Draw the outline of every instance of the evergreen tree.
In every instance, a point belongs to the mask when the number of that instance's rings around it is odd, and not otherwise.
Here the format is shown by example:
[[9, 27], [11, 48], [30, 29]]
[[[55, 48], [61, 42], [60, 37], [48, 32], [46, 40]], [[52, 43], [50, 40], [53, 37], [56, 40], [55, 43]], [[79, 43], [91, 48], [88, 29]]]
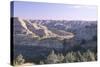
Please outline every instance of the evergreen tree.
[[52, 51], [48, 56], [46, 62], [48, 64], [54, 64], [58, 62], [59, 61], [56, 54], [55, 55], [54, 50], [52, 50]]

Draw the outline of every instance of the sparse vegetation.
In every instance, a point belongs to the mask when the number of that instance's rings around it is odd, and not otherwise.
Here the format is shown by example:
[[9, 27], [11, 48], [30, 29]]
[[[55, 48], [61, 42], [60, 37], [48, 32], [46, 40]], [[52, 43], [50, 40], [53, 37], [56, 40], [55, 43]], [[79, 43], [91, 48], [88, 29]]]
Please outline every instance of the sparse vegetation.
[[[73, 51], [66, 53], [65, 57], [63, 54], [57, 54], [59, 55], [52, 53], [48, 56], [47, 61], [48, 63], [48, 60], [50, 64], [51, 63], [64, 63], [62, 62], [66, 63], [70, 62], [68, 63], [75, 62], [81, 62], [92, 61], [96, 61], [97, 59], [97, 57], [95, 53], [89, 50], [85, 51], [87, 52], [79, 52], [81, 51], [73, 52]], [[52, 61], [50, 61], [48, 59], [52, 59]], [[51, 62], [54, 61], [56, 62]]]
[[59, 63], [63, 62], [64, 58], [64, 55], [63, 54], [59, 54], [57, 55], [59, 62]]
[[[14, 60], [13, 64], [16, 65], [21, 65], [25, 63], [40, 64], [49, 64], [64, 63], [81, 62], [92, 61], [96, 61], [97, 59], [97, 25], [97, 21], [66, 21], [66, 20], [62, 22], [63, 21], [51, 20], [44, 20], [46, 21], [41, 20], [37, 21], [38, 20], [34, 20], [34, 22], [33, 22], [18, 18], [12, 18], [14, 21], [14, 38], [13, 36], [14, 42], [14, 53], [16, 53], [16, 55], [14, 55]], [[20, 54], [21, 52], [23, 55], [23, 56]], [[18, 55], [17, 57], [15, 56]], [[24, 60], [23, 58], [24, 56]], [[72, 37], [73, 36], [75, 37]]]
[[49, 64], [57, 63], [59, 61], [57, 56], [54, 52], [53, 50], [48, 56], [46, 60], [46, 63]]
[[19, 55], [18, 56], [14, 61], [14, 65], [20, 65], [24, 64], [25, 60], [24, 60], [22, 55], [21, 54]]
[[41, 66], [43, 64], [45, 63], [42, 61], [40, 61]]
[[[63, 63], [67, 63], [78, 62], [82, 62], [95, 61], [97, 60], [97, 56], [96, 53], [92, 52], [93, 51], [88, 50], [85, 52], [79, 52], [81, 51], [73, 52], [73, 51], [66, 53], [65, 57], [62, 53], [59, 53], [57, 54], [53, 51], [55, 50], [52, 50], [49, 55], [48, 55], [46, 59], [39, 61], [40, 66], [42, 64], [50, 64]], [[14, 65], [20, 65], [24, 63], [26, 61], [22, 58], [24, 57], [20, 54], [15, 60], [14, 63]], [[34, 63], [36, 62], [31, 62]]]
[[71, 52], [67, 53], [64, 59], [64, 62], [75, 62], [76, 59], [75, 54], [74, 52]]

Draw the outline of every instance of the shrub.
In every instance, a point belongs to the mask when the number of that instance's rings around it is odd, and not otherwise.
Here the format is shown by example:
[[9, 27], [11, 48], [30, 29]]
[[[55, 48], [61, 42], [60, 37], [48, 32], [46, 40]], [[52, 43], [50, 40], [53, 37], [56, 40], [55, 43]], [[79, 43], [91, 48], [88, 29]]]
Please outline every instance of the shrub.
[[82, 54], [79, 50], [76, 55], [77, 58], [76, 59], [77, 62], [83, 62], [88, 60], [82, 55]]
[[71, 52], [67, 53], [64, 59], [64, 62], [75, 62], [76, 60], [76, 58], [74, 52]]
[[52, 51], [48, 56], [46, 60], [46, 63], [49, 64], [53, 64], [58, 62], [59, 61], [56, 54], [55, 55], [54, 50], [52, 50]]
[[86, 52], [81, 53], [80, 51], [76, 52], [71, 52], [67, 53], [64, 59], [64, 62], [81, 62], [92, 61], [96, 61], [97, 56], [96, 55], [95, 53], [90, 51], [91, 50], [87, 50]]
[[[79, 52], [81, 51], [73, 52], [73, 51], [66, 53], [66, 54], [64, 57], [62, 53], [61, 55], [61, 53], [57, 55], [57, 54], [54, 53], [54, 49], [47, 57], [47, 59], [45, 61], [46, 64], [51, 64], [60, 63], [64, 63], [62, 62], [66, 63], [77, 62], [83, 62], [92, 61], [96, 61], [97, 57], [96, 53], [92, 52], [93, 51], [88, 50], [85, 52]], [[40, 61], [40, 64], [44, 64], [44, 62], [42, 61]]]
[[19, 65], [24, 64], [25, 60], [24, 60], [22, 55], [21, 54], [19, 55], [18, 56], [14, 61], [14, 65]]
[[57, 62], [62, 63], [64, 59], [64, 58], [63, 54], [58, 54], [57, 57], [59, 61]]
[[40, 61], [40, 64], [44, 64], [44, 62], [42, 61]]
[[95, 61], [96, 59], [96, 54], [92, 52], [89, 50], [87, 52], [83, 53], [84, 58], [88, 59], [85, 61]]

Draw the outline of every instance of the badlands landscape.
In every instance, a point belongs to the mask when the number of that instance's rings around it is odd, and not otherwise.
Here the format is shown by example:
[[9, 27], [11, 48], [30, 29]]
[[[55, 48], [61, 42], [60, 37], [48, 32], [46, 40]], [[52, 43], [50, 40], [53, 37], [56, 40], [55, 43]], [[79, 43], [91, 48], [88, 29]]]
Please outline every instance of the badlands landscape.
[[[14, 57], [13, 58], [15, 62], [14, 61], [15, 65], [18, 61], [18, 57], [24, 58], [23, 62], [27, 63], [42, 64], [58, 63], [75, 62], [82, 61], [80, 62], [87, 61], [91, 61], [91, 58], [89, 60], [87, 57], [83, 57], [86, 56], [88, 53], [89, 55], [87, 56], [91, 57], [92, 57], [92, 61], [98, 60], [97, 59], [97, 55], [96, 57], [97, 51], [97, 21], [93, 21], [75, 20], [44, 20], [38, 19], [40, 20], [34, 19], [24, 19], [17, 17], [11, 17], [11, 24], [13, 24], [13, 35], [12, 33], [13, 39], [13, 44], [14, 48], [13, 49], [14, 53]], [[76, 57], [74, 59], [74, 61], [72, 57]], [[51, 56], [53, 60], [50, 59]], [[66, 57], [68, 57], [67, 59], [66, 61]], [[60, 57], [60, 62], [59, 60]], [[55, 57], [56, 55], [56, 59]], [[17, 61], [16, 59], [17, 57]], [[69, 57], [69, 61], [68, 59]]]

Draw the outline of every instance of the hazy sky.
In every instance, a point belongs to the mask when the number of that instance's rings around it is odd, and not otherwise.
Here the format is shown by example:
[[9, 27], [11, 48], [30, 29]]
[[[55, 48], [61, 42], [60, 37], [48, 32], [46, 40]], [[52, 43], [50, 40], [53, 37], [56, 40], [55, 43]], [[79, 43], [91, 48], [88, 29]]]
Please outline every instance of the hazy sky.
[[48, 3], [44, 3], [30, 2], [16, 1], [14, 1], [14, 17], [26, 18], [31, 19], [46, 19], [61, 20], [97, 20], [97, 7], [95, 6], [91, 6], [87, 5], [89, 6], [78, 5], [74, 5], [60, 4]]

